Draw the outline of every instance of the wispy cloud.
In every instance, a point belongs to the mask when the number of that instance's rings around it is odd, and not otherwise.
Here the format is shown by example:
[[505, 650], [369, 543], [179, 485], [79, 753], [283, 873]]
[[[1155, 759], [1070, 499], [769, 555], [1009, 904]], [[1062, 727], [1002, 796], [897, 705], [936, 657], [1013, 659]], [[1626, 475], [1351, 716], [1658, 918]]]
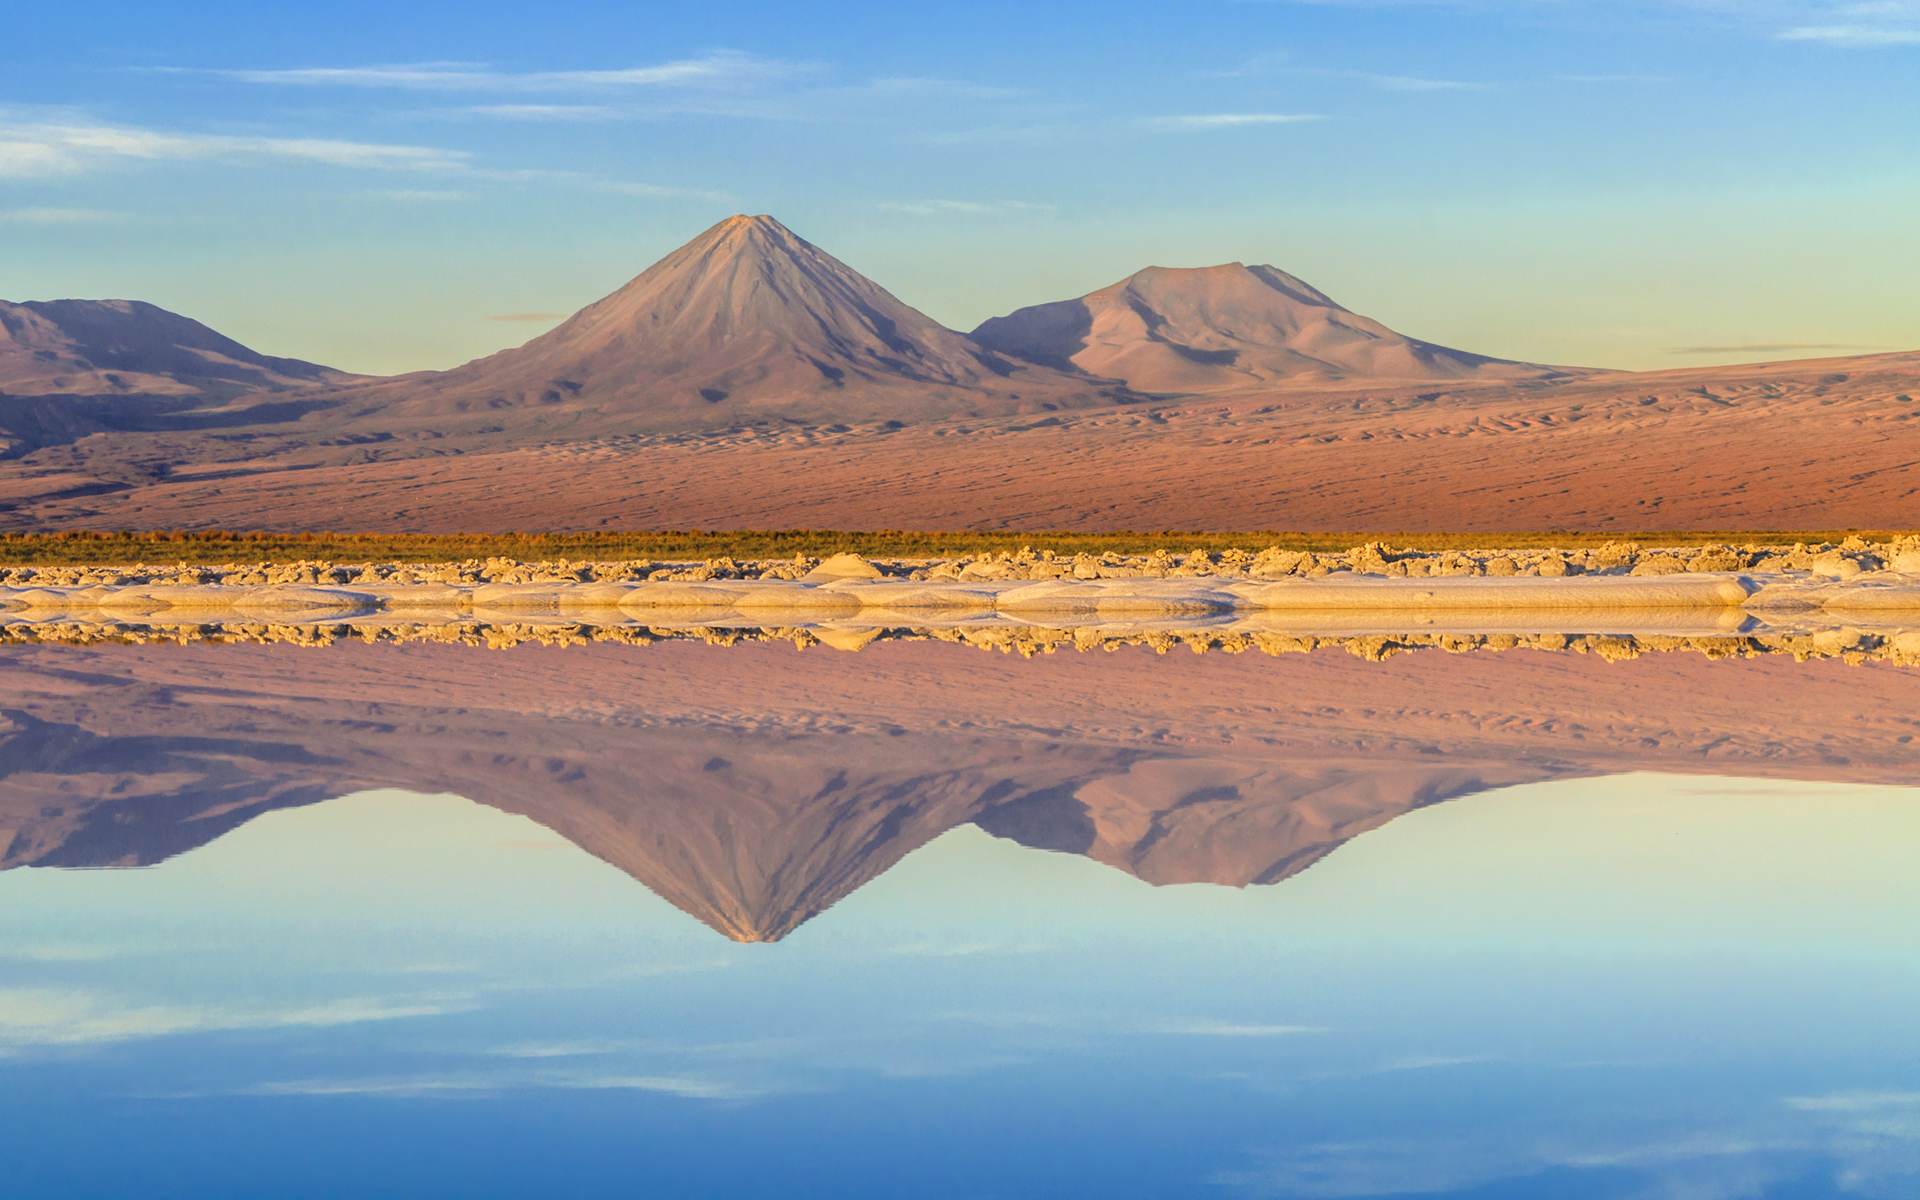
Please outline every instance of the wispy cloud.
[[633, 182], [599, 181], [592, 185], [600, 190], [631, 197], [669, 199], [676, 198], [687, 198], [726, 203], [732, 199], [726, 192]]
[[793, 1090], [789, 1087], [752, 1085], [694, 1075], [674, 1074], [629, 1074], [509, 1071], [350, 1078], [314, 1078], [266, 1082], [241, 1089], [245, 1095], [333, 1097], [379, 1097], [401, 1099], [482, 1097], [515, 1089], [629, 1090], [659, 1093], [689, 1099], [716, 1101], [745, 1101]]
[[1487, 90], [1493, 88], [1495, 84], [1418, 76], [1369, 72], [1297, 65], [1291, 55], [1281, 52], [1269, 52], [1256, 55], [1231, 68], [1202, 72], [1205, 78], [1239, 78], [1274, 73], [1360, 81], [1385, 90], [1410, 92], [1460, 90]]
[[515, 1059], [534, 1059], [567, 1058], [608, 1054], [626, 1048], [623, 1043], [608, 1041], [578, 1041], [574, 1042], [523, 1042], [500, 1046], [488, 1052], [494, 1056]]
[[1813, 42], [1848, 48], [1861, 48], [1920, 45], [1920, 29], [1893, 28], [1856, 24], [1843, 25], [1809, 26], [1787, 29], [1776, 36], [1780, 41]]
[[996, 100], [1016, 98], [1030, 94], [1024, 90], [945, 79], [924, 77], [894, 77], [875, 79], [866, 84], [864, 90], [886, 94], [924, 96], [980, 100]]
[[[16, 113], [0, 108], [0, 180], [68, 177], [129, 162], [234, 162], [318, 164], [353, 170], [431, 172], [473, 181], [546, 182], [647, 199], [693, 199], [722, 203], [731, 199], [725, 192], [659, 184], [602, 179], [581, 171], [494, 169], [475, 165], [469, 152], [442, 148], [326, 139], [175, 133], [72, 119], [20, 120]], [[89, 209], [18, 209], [9, 223], [66, 223], [110, 219]], [[445, 202], [470, 198], [466, 191], [446, 189], [393, 189], [370, 194], [387, 199], [406, 202]]]
[[1453, 91], [1474, 91], [1489, 90], [1498, 85], [1487, 83], [1409, 76], [1375, 74], [1359, 72], [1337, 72], [1340, 77], [1350, 78], [1365, 82], [1384, 90], [1410, 92]]
[[814, 69], [807, 65], [774, 60], [735, 51], [719, 51], [702, 57], [610, 70], [575, 70], [519, 73], [496, 70], [489, 63], [441, 62], [279, 69], [230, 69], [201, 72], [246, 83], [275, 86], [485, 92], [561, 92], [601, 89], [639, 89], [721, 87], [787, 76]]
[[626, 115], [621, 109], [603, 105], [525, 104], [473, 105], [464, 111], [477, 115], [524, 121], [589, 121], [622, 119]]
[[67, 176], [123, 161], [178, 161], [247, 158], [308, 162], [353, 169], [445, 171], [465, 168], [469, 157], [465, 152], [429, 147], [358, 142], [316, 138], [284, 138], [170, 133], [133, 127], [76, 121], [21, 121], [0, 110], [0, 178], [39, 178]]
[[1798, 351], [1868, 351], [1886, 348], [1872, 345], [1839, 343], [1762, 343], [1755, 344], [1695, 346], [1672, 348], [1668, 352], [1674, 354], [1765, 353]]
[[1273, 1037], [1330, 1032], [1327, 1027], [1272, 1024], [1256, 1024], [1236, 1023], [1207, 1020], [1171, 1022], [1151, 1027], [1151, 1032], [1178, 1035], [1247, 1038]]
[[1493, 1061], [1492, 1057], [1481, 1055], [1469, 1056], [1413, 1055], [1391, 1060], [1375, 1067], [1373, 1073], [1389, 1073], [1407, 1071], [1428, 1070], [1455, 1066], [1478, 1064]]
[[945, 214], [980, 215], [1018, 211], [1052, 211], [1057, 206], [1015, 201], [991, 201], [985, 202], [942, 199], [913, 201], [881, 202], [876, 204], [875, 208], [924, 216]]
[[377, 197], [405, 202], [447, 202], [464, 200], [470, 197], [468, 192], [454, 190], [433, 190], [397, 189], [374, 193]]
[[131, 1005], [115, 997], [88, 991], [52, 989], [0, 989], [0, 1047], [71, 1046], [147, 1039], [184, 1034], [232, 1030], [332, 1026], [469, 1011], [477, 1005], [466, 993], [399, 997], [353, 997], [281, 1009], [242, 1009], [189, 1005]]
[[1318, 121], [1326, 118], [1321, 114], [1234, 113], [1152, 117], [1143, 119], [1141, 123], [1144, 128], [1163, 131], [1195, 131]]
[[[126, 948], [92, 943], [28, 943], [0, 947], [0, 959], [53, 963], [106, 961], [124, 953]], [[84, 222], [96, 219], [118, 219], [122, 213], [94, 213], [90, 210], [58, 209], [25, 209], [0, 212], [0, 223], [11, 219], [22, 224], [48, 224], [72, 221]]]
[[1855, 1112], [1872, 1112], [1895, 1108], [1909, 1108], [1920, 1107], [1920, 1092], [1888, 1090], [1838, 1092], [1815, 1096], [1785, 1098], [1783, 1102], [1788, 1107], [1802, 1111]]

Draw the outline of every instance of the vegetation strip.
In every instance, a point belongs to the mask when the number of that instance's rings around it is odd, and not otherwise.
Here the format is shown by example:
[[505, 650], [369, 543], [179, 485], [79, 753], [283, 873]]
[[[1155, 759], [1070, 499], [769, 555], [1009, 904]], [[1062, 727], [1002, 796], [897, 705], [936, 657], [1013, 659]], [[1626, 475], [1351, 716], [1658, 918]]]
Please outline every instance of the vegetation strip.
[[870, 558], [931, 560], [1016, 553], [1023, 548], [1064, 556], [1087, 555], [1254, 551], [1269, 548], [1325, 554], [1371, 543], [1427, 552], [1495, 547], [1517, 550], [1596, 548], [1623, 541], [1654, 548], [1720, 544], [1758, 549], [1806, 544], [1897, 541], [1912, 531], [1802, 530], [1595, 532], [1548, 531], [1458, 534], [1273, 531], [1080, 533], [1076, 532], [751, 530], [743, 531], [639, 531], [578, 533], [428, 534], [228, 532], [230, 531], [8, 533], [0, 536], [0, 566], [187, 564], [330, 562], [449, 563], [503, 559], [530, 562], [704, 561], [717, 558], [770, 560], [851, 552]]

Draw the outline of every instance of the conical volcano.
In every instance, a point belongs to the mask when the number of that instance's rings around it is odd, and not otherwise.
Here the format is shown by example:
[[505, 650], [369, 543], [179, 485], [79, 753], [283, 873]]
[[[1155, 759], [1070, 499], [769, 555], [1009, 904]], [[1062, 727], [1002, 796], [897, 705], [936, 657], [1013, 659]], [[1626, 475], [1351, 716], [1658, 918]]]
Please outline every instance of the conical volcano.
[[731, 216], [663, 259], [613, 294], [581, 310], [555, 329], [523, 345], [439, 374], [408, 376], [373, 389], [386, 411], [444, 414], [533, 406], [599, 413], [635, 430], [695, 427], [765, 417], [813, 421], [916, 419], [1026, 412], [1112, 403], [1126, 392], [1109, 381], [1002, 358], [935, 322], [768, 216]]
[[1155, 394], [1247, 391], [1352, 381], [1409, 382], [1548, 378], [1585, 372], [1491, 358], [1409, 338], [1347, 309], [1303, 281], [1271, 266], [1235, 263], [1205, 268], [1148, 268], [1103, 289], [1075, 299], [1034, 306], [982, 323], [971, 336], [985, 348], [1032, 363], [1119, 379], [1136, 390]]

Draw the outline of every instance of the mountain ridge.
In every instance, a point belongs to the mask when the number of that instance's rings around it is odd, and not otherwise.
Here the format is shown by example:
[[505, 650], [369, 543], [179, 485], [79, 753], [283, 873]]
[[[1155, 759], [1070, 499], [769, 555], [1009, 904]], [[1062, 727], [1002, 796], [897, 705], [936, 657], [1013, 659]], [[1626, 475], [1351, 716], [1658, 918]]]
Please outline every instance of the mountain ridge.
[[197, 321], [143, 301], [63, 299], [19, 302], [0, 301], [0, 393], [15, 396], [47, 395], [202, 394], [228, 398], [256, 391], [279, 391], [350, 381], [361, 377], [303, 360], [261, 354]]
[[1466, 352], [1402, 335], [1341, 305], [1312, 285], [1273, 266], [1232, 263], [1200, 268], [1149, 267], [1082, 297], [1022, 308], [982, 323], [969, 335], [985, 347], [1022, 360], [1122, 380], [1132, 388], [1158, 396], [1361, 383], [1440, 382], [1504, 382], [1563, 379], [1600, 373], [1592, 369], [1543, 366]]
[[709, 228], [607, 296], [577, 311], [555, 328], [524, 343], [440, 373], [421, 373], [373, 383], [354, 398], [382, 415], [456, 417], [462, 414], [520, 408], [595, 411], [632, 429], [715, 426], [756, 418], [819, 422], [1005, 415], [1112, 404], [1134, 398], [1114, 381], [1001, 358], [924, 315], [769, 216], [735, 215]]

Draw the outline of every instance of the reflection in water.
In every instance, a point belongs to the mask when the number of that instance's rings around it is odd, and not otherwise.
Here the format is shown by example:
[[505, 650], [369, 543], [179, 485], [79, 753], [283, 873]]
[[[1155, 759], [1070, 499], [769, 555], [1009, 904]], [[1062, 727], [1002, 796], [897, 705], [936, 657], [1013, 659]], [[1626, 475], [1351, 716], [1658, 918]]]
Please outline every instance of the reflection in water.
[[803, 654], [781, 643], [668, 641], [645, 649], [612, 644], [493, 652], [457, 644], [14, 647], [1, 656], [8, 726], [0, 738], [0, 867], [150, 865], [223, 834], [260, 813], [379, 786], [460, 795], [539, 821], [735, 941], [776, 941], [945, 831], [967, 823], [1027, 846], [1084, 855], [1153, 883], [1271, 884], [1297, 873], [1355, 835], [1433, 802], [1518, 783], [1645, 770], [1911, 784], [1920, 673], [1889, 665], [1672, 654], [1622, 661], [1519, 649], [1503, 655], [1404, 654], [1379, 663], [1327, 648], [1303, 656], [1153, 656], [1138, 649], [1017, 659], [926, 640], [873, 643], [859, 655]]
[[858, 655], [679, 639], [496, 651], [456, 644], [14, 645], [0, 653], [0, 840], [6, 868], [162, 865], [151, 871], [0, 872], [0, 1136], [9, 1196], [881, 1196], [1783, 1198], [1916, 1195], [1920, 1065], [1909, 1027], [1920, 993], [1920, 886], [1912, 870], [1920, 671], [1883, 661], [1767, 654], [1439, 653], [1155, 654], [1146, 646], [1016, 657], [933, 640], [867, 639]]

